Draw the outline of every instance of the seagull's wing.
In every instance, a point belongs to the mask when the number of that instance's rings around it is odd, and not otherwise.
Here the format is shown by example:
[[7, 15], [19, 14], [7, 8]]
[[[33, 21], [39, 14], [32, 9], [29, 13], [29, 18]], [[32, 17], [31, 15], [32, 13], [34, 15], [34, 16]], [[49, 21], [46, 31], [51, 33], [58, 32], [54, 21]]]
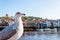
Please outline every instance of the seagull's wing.
[[0, 32], [0, 40], [6, 40], [13, 36], [16, 32], [16, 29], [13, 29], [14, 24], [4, 29]]

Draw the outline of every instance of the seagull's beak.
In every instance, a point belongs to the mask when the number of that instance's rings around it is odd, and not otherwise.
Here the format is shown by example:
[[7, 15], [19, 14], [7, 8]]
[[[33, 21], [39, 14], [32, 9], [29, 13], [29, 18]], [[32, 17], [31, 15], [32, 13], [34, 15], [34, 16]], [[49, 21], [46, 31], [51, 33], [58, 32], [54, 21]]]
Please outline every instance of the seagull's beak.
[[22, 17], [25, 17], [25, 14], [23, 12]]
[[25, 17], [25, 14], [21, 14], [24, 15]]

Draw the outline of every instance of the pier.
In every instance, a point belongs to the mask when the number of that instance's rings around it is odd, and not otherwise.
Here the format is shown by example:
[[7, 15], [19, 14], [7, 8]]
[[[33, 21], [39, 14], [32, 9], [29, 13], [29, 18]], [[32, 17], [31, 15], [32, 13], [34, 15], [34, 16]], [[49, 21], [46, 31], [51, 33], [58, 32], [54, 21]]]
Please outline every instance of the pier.
[[46, 29], [58, 29], [55, 31], [60, 31], [60, 26], [58, 27], [54, 27], [50, 26], [52, 27], [24, 27], [25, 32], [26, 31], [31, 31], [39, 29], [37, 30], [42, 29], [43, 29], [44, 32]]
[[[52, 27], [54, 26], [48, 27], [44, 26], [46, 27], [36, 26], [24, 26], [24, 31], [37, 31], [38, 28], [38, 30], [43, 29], [44, 32], [46, 29], [52, 29], [50, 30], [54, 29], [58, 29], [55, 31], [60, 31], [60, 26]], [[7, 26], [0, 26], [0, 30], [2, 30]]]

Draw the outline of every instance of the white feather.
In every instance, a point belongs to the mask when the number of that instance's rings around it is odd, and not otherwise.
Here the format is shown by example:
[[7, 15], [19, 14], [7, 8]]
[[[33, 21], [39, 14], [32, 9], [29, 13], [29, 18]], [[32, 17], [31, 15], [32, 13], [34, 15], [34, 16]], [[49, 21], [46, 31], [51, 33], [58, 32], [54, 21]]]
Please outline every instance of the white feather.
[[7, 40], [17, 40], [22, 36], [23, 32], [23, 26], [21, 17], [17, 18], [16, 17], [15, 24], [17, 26], [12, 28], [17, 30], [15, 31], [17, 31], [15, 35], [14, 35], [10, 38]]

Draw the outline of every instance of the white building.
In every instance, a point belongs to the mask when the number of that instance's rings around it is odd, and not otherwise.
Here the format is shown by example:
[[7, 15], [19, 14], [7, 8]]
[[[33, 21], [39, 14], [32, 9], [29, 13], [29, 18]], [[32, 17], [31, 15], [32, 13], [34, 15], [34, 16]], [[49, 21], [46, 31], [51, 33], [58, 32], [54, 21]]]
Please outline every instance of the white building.
[[46, 21], [47, 27], [51, 27], [51, 22], [50, 21]]
[[60, 26], [60, 19], [58, 19], [57, 22], [58, 22], [58, 26]]

